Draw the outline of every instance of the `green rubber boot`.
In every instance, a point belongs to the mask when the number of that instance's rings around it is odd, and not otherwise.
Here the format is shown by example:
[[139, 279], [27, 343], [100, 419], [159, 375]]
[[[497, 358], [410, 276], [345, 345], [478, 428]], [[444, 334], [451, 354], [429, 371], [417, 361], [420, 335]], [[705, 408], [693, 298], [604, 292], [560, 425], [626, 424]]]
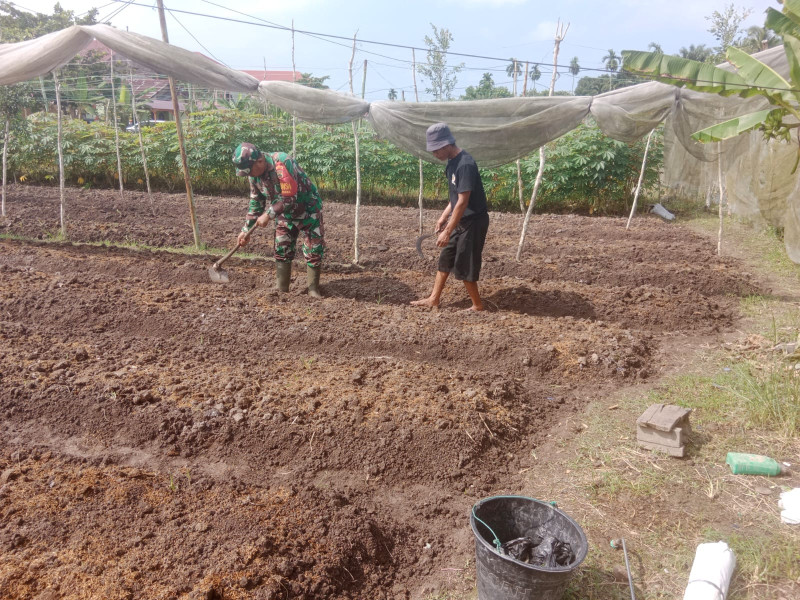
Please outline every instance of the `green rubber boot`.
[[290, 284], [292, 262], [276, 261], [276, 275], [277, 283], [276, 287], [279, 292], [288, 292]]
[[314, 298], [322, 298], [319, 288], [319, 283], [321, 270], [320, 266], [314, 267], [307, 265], [307, 273], [308, 295]]

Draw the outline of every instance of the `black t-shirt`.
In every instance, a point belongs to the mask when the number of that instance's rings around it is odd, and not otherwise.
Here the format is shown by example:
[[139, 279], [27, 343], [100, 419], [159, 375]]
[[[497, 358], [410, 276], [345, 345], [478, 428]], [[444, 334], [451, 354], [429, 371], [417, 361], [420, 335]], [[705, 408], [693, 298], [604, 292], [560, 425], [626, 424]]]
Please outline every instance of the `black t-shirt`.
[[487, 200], [478, 168], [472, 156], [463, 149], [456, 157], [449, 159], [446, 168], [446, 175], [449, 186], [449, 197], [451, 206], [454, 210], [458, 199], [458, 193], [470, 191], [470, 195], [468, 205], [461, 218], [461, 223], [469, 222], [472, 218], [488, 212]]

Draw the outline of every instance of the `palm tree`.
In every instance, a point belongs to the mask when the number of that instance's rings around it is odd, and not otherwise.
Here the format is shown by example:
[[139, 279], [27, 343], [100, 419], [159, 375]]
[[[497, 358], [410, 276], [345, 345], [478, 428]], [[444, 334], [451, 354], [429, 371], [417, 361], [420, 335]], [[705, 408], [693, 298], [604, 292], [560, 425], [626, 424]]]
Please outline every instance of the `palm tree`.
[[536, 82], [540, 79], [542, 74], [537, 64], [534, 64], [532, 68], [529, 72], [529, 78], [533, 81], [534, 93], [536, 89]]
[[514, 92], [516, 95], [516, 82], [518, 77], [522, 75], [522, 64], [513, 57], [509, 59], [510, 63], [506, 68], [506, 72], [509, 77], [514, 81]]
[[664, 54], [662, 47], [658, 43], [654, 42], [650, 42], [648, 45], [648, 49], [657, 54]]
[[741, 42], [739, 47], [749, 53], [757, 52], [763, 49], [771, 48], [783, 42], [782, 39], [778, 36], [770, 29], [757, 26], [752, 26], [747, 29], [747, 36]]
[[613, 49], [609, 49], [607, 55], [602, 58], [602, 60], [605, 64], [607, 69], [612, 72], [616, 72], [619, 66], [619, 60], [621, 57], [617, 55]]
[[522, 64], [513, 57], [509, 59], [510, 63], [506, 68], [506, 72], [509, 77], [513, 78], [515, 75], [520, 76], [522, 73]]
[[574, 95], [574, 88], [575, 78], [580, 72], [581, 68], [579, 64], [579, 60], [577, 56], [572, 58], [569, 67], [569, 71], [572, 76], [572, 92]]
[[388, 99], [391, 101], [395, 101], [397, 98], [397, 91], [393, 88], [391, 88], [388, 93]]
[[714, 56], [714, 50], [703, 44], [696, 45], [692, 44], [687, 48], [685, 47], [681, 47], [678, 53], [681, 58], [693, 60], [700, 62], [708, 62], [709, 59]]

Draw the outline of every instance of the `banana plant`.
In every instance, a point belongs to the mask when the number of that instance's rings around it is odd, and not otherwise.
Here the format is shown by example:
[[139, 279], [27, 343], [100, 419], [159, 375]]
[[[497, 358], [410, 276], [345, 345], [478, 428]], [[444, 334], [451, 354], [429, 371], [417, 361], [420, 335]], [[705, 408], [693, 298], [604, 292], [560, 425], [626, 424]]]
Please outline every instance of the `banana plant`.
[[[790, 141], [791, 130], [800, 127], [800, 56], [800, 0], [783, 0], [783, 11], [768, 8], [765, 26], [783, 37], [785, 52], [789, 67], [789, 80], [783, 77], [770, 67], [739, 49], [729, 46], [726, 55], [727, 59], [738, 71], [732, 72], [705, 63], [651, 52], [623, 51], [623, 69], [661, 82], [702, 92], [746, 98], [760, 96], [765, 98], [772, 107], [733, 118], [695, 132], [691, 137], [700, 142], [719, 142], [753, 130], [761, 130], [766, 140], [775, 139]], [[800, 158], [800, 134], [798, 140], [798, 153], [792, 173], [796, 172]]]

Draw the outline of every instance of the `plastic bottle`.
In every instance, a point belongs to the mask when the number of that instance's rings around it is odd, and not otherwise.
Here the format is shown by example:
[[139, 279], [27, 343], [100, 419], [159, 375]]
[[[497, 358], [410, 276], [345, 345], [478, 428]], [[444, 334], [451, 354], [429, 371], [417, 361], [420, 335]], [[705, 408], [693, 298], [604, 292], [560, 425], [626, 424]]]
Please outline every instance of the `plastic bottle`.
[[782, 465], [773, 459], [766, 456], [743, 453], [729, 452], [726, 458], [726, 462], [730, 467], [733, 474], [744, 474], [755, 475], [774, 476], [788, 473], [788, 470]]

